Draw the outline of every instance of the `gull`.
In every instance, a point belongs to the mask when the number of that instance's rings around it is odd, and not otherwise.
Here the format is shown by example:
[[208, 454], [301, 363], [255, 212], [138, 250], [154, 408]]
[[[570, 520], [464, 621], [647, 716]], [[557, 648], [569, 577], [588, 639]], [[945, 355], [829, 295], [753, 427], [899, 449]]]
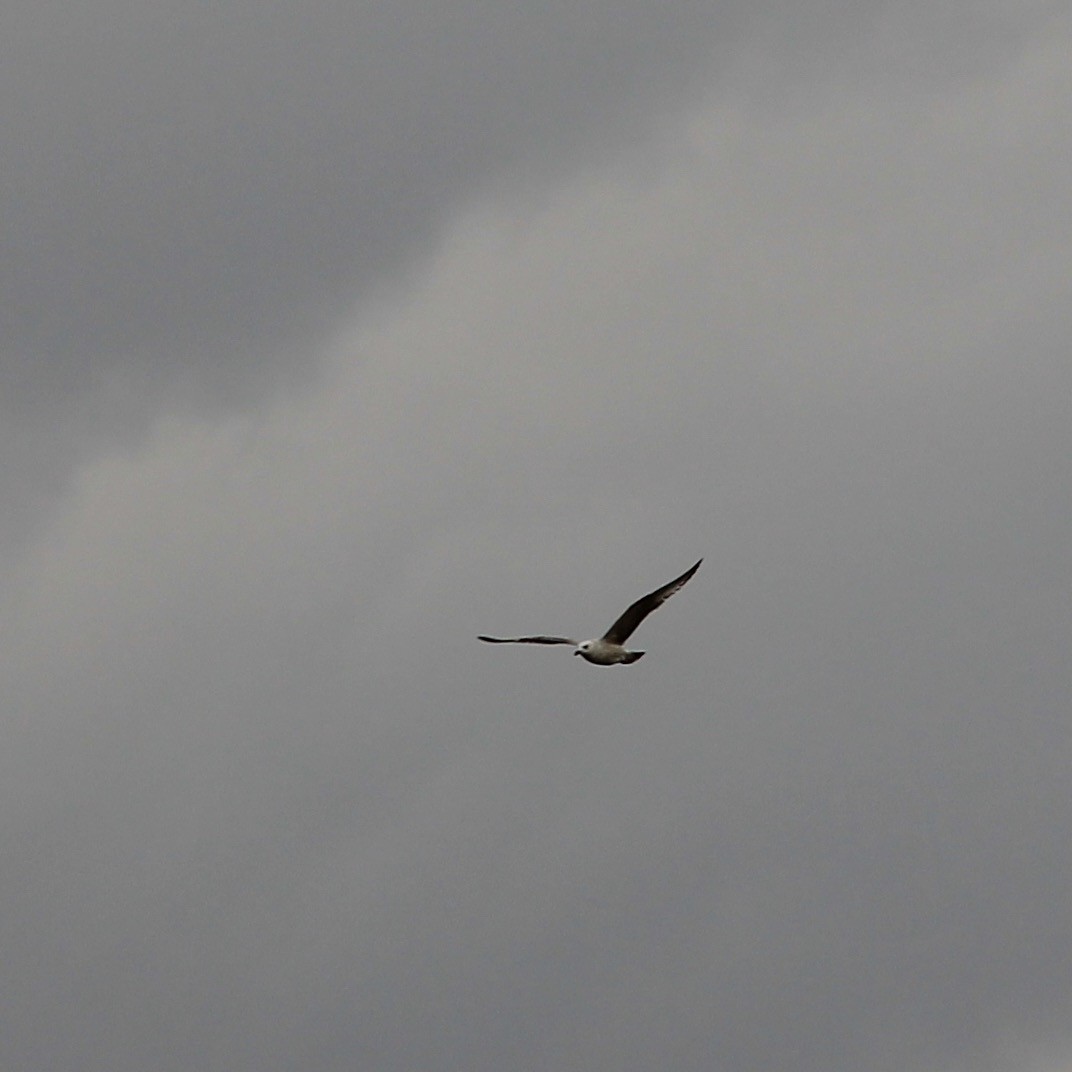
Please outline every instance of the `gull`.
[[543, 635], [511, 638], [503, 638], [480, 635], [477, 639], [492, 644], [514, 643], [548, 645], [567, 645], [575, 647], [574, 655], [582, 656], [588, 662], [599, 665], [630, 664], [640, 659], [646, 652], [627, 650], [623, 645], [645, 618], [684, 586], [696, 572], [702, 562], [702, 558], [676, 579], [637, 600], [620, 616], [601, 638], [586, 640], [579, 642], [569, 638]]

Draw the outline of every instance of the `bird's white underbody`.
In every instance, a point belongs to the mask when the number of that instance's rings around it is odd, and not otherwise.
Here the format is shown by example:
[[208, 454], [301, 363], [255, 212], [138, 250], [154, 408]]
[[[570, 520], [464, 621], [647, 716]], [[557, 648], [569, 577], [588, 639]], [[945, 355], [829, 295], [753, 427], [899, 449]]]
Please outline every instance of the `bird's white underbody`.
[[622, 645], [610, 643], [602, 639], [584, 640], [574, 651], [574, 656], [580, 656], [589, 662], [599, 665], [609, 665], [628, 664], [636, 661], [646, 653], [642, 651], [629, 651]]

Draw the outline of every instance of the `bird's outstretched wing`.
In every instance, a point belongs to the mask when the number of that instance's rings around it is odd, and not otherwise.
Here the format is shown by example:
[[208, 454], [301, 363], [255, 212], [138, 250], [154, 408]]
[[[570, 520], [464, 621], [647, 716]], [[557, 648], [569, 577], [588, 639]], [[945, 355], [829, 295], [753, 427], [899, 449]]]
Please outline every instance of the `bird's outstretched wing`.
[[698, 569], [703, 560], [702, 558], [681, 576], [633, 603], [613, 624], [602, 639], [614, 644], [623, 644], [647, 616], [683, 587]]
[[564, 645], [577, 646], [578, 642], [569, 638], [550, 636], [536, 636], [513, 638], [502, 638], [480, 635], [476, 638], [484, 642], [497, 644], [508, 643], [516, 643], [550, 645]]

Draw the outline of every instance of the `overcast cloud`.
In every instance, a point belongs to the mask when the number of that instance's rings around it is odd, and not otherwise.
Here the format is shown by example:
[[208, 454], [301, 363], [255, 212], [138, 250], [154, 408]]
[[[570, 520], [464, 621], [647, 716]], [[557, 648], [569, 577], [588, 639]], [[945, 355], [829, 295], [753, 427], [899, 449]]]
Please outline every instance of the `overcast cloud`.
[[[1072, 735], [1069, 697], [1072, 338], [1072, 19], [1055, 4], [667, 4], [395, 5], [361, 15], [335, 4], [195, 6], [95, 1], [17, 6], [0, 48], [5, 154], [3, 477], [0, 804], [0, 1064], [11, 1069], [259, 1071], [303, 1069], [894, 1072], [1072, 1071]], [[629, 601], [703, 557], [700, 573], [635, 639], [650, 654], [633, 668], [593, 668], [562, 649], [483, 648], [476, 632], [598, 634]]]

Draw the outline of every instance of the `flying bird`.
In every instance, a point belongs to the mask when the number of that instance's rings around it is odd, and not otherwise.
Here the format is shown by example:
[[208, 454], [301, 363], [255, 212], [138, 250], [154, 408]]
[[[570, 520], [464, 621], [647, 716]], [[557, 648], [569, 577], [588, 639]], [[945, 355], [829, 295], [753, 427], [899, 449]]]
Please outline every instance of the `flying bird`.
[[645, 618], [684, 586], [697, 571], [703, 560], [701, 559], [678, 578], [637, 600], [620, 616], [601, 638], [586, 640], [579, 642], [569, 638], [545, 635], [511, 638], [503, 638], [480, 635], [478, 639], [487, 643], [515, 643], [549, 645], [569, 645], [575, 648], [574, 655], [582, 656], [588, 662], [599, 665], [631, 664], [641, 658], [645, 651], [628, 651], [623, 645]]

